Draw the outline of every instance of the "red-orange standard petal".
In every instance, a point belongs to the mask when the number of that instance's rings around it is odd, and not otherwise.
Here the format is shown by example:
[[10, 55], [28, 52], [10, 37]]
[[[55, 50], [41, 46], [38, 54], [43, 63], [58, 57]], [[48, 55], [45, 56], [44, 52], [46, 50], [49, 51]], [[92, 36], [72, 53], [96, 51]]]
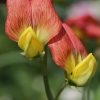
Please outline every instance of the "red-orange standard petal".
[[62, 24], [55, 11], [52, 4], [52, 0], [7, 0], [8, 15], [7, 18], [5, 26], [5, 30], [7, 34], [10, 38], [11, 39], [17, 42], [21, 34], [28, 26], [32, 26], [32, 27], [40, 41], [44, 44], [45, 44], [53, 37], [58, 34], [61, 28], [61, 24]]
[[35, 32], [42, 43], [45, 44], [52, 38], [59, 33], [60, 30], [62, 26], [62, 23], [56, 13], [52, 4], [52, 0], [32, 0], [32, 4], [31, 2], [32, 8], [32, 22], [33, 28], [35, 31]]
[[5, 25], [5, 29], [6, 33], [9, 37], [11, 39], [17, 42], [19, 38], [19, 37], [24, 30], [29, 26], [31, 25], [31, 11], [30, 7], [31, 9], [30, 5], [31, 6], [29, 1], [31, 0], [7, 0], [6, 4], [7, 4], [8, 13], [7, 18]]
[[66, 32], [63, 27], [62, 28], [59, 34], [57, 35], [49, 41], [48, 46], [51, 52], [54, 62], [59, 66], [63, 68], [64, 68], [65, 64], [65, 60], [67, 59], [68, 53], [69, 55], [73, 47], [71, 42], [67, 34], [66, 33]]
[[69, 26], [67, 24], [63, 24], [63, 26], [67, 34], [70, 39], [72, 44], [73, 44], [74, 50], [73, 51], [77, 52], [75, 53], [80, 53], [81, 54], [83, 58], [87, 56], [87, 53], [83, 45], [79, 39]]
[[48, 44], [50, 50], [54, 61], [57, 65], [63, 68], [65, 67], [65, 63], [69, 54], [72, 53], [77, 54], [75, 53], [80, 53], [84, 59], [85, 56], [86, 58], [87, 53], [84, 47], [80, 41], [76, 36], [73, 31], [72, 31], [70, 27], [69, 27], [65, 24], [63, 24], [63, 27], [60, 33], [55, 37], [50, 40]]

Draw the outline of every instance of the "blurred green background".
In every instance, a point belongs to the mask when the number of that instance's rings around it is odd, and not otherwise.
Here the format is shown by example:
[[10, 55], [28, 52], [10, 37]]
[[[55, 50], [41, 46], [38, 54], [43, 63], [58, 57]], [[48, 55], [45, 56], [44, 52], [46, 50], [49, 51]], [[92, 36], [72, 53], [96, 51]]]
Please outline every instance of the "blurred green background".
[[[20, 49], [17, 44], [9, 39], [5, 33], [4, 29], [5, 25], [6, 16], [7, 12], [6, 8], [5, 3], [0, 3], [0, 100], [47, 100], [44, 87], [42, 75], [42, 70], [40, 64], [39, 65], [38, 61], [32, 61], [28, 60], [20, 55], [21, 50]], [[57, 92], [60, 88], [64, 82], [64, 77], [63, 70], [60, 68], [56, 66], [51, 57], [49, 50], [48, 51], [48, 74], [50, 86], [54, 96], [55, 96]], [[53, 0], [53, 3], [56, 11], [61, 19], [64, 20], [67, 18], [67, 14], [66, 12], [68, 7], [75, 3], [81, 2], [82, 0]], [[95, 77], [91, 80], [90, 85], [90, 91], [92, 91], [93, 98], [90, 100], [100, 100], [100, 67], [99, 69], [100, 62], [99, 64], [100, 57], [98, 53], [97, 53], [96, 57], [98, 62], [98, 69], [96, 74]], [[87, 42], [87, 43], [84, 44], [88, 52], [91, 52], [95, 54], [95, 52], [99, 47], [93, 40], [89, 39]], [[80, 99], [64, 99], [61, 96], [59, 100], [82, 100]], [[82, 98], [85, 100], [87, 100], [87, 98]], [[98, 13], [100, 13], [99, 10], [98, 8]], [[95, 2], [98, 0], [94, 0]], [[66, 93], [64, 94], [66, 94], [65, 96], [68, 94]], [[86, 0], [86, 1], [90, 1], [88, 0]], [[87, 86], [86, 89], [88, 88]], [[83, 0], [84, 2], [85, 0]], [[74, 92], [76, 92], [75, 90]]]

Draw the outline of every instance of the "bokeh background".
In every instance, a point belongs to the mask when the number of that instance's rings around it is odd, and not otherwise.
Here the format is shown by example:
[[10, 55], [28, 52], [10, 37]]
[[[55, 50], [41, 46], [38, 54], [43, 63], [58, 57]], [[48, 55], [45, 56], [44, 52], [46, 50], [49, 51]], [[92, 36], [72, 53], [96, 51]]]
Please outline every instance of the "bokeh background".
[[[0, 100], [47, 100], [44, 87], [42, 75], [42, 71], [39, 61], [33, 60], [32, 61], [28, 60], [20, 55], [21, 50], [20, 49], [17, 44], [9, 39], [6, 35], [4, 30], [7, 11], [6, 7], [5, 0], [1, 0], [0, 3]], [[98, 62], [98, 67], [96, 75], [95, 75], [87, 86], [84, 87], [86, 88], [79, 88], [82, 93], [78, 91], [72, 90], [68, 87], [66, 87], [60, 96], [59, 100], [100, 100], [100, 62], [100, 44], [96, 42], [98, 41], [97, 40], [92, 38], [88, 38], [86, 41], [82, 41], [84, 45], [88, 52], [88, 53], [92, 52], [96, 58]], [[77, 11], [83, 9], [85, 9], [86, 12], [88, 8], [90, 10], [88, 10], [94, 18], [95, 17], [98, 22], [98, 26], [99, 28], [100, 18], [100, 0], [53, 0], [53, 4], [56, 11], [62, 21], [65, 21], [68, 17], [73, 16], [73, 17], [77, 15], [78, 15]], [[50, 86], [54, 96], [55, 96], [63, 84], [64, 82], [64, 72], [62, 69], [55, 65], [55, 64], [53, 61], [49, 49], [48, 52], [48, 74]], [[89, 6], [89, 8], [85, 7], [81, 8], [81, 6], [74, 12], [75, 8], [73, 11], [73, 6], [75, 6], [79, 7], [77, 6], [83, 3]], [[98, 39], [100, 38], [99, 36]]]

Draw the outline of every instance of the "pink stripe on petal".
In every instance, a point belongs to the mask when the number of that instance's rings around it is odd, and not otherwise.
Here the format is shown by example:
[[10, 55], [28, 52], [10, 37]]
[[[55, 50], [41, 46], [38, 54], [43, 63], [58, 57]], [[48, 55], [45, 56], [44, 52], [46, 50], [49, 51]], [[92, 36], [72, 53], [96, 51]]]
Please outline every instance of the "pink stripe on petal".
[[33, 30], [34, 28], [36, 35], [37, 33], [37, 36], [43, 44], [45, 44], [52, 38], [59, 33], [59, 32], [61, 28], [61, 22], [54, 10], [51, 0], [32, 0], [32, 18]]
[[30, 25], [31, 25], [31, 10], [30, 1], [28, 0], [7, 0], [7, 4], [6, 2], [8, 11], [7, 19], [5, 25], [5, 29], [6, 33], [9, 37], [11, 39], [17, 42], [19, 38], [19, 37], [24, 30]]

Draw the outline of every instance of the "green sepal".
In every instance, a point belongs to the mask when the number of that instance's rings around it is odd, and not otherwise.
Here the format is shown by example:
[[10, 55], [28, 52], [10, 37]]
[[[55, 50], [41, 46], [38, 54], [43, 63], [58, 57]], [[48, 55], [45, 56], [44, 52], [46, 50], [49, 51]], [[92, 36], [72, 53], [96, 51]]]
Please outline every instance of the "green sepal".
[[69, 85], [70, 88], [74, 90], [82, 93], [82, 90], [81, 92], [77, 86], [73, 86]]
[[[42, 58], [43, 58], [44, 54], [45, 56], [45, 51], [42, 52], [37, 54], [35, 57], [31, 58], [30, 59], [30, 60], [35, 59], [33, 60], [38, 60]], [[24, 57], [26, 58], [24, 52], [19, 53]]]

